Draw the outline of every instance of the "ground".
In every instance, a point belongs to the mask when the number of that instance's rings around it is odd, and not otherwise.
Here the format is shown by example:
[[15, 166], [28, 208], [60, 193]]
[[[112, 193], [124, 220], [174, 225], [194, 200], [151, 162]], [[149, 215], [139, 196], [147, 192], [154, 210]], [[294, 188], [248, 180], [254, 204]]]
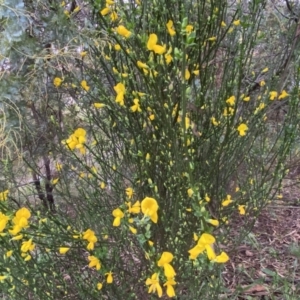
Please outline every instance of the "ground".
[[[275, 201], [264, 209], [256, 221], [251, 232], [240, 246], [234, 252], [223, 274], [226, 285], [228, 288], [228, 294], [223, 298], [230, 299], [296, 299], [300, 299], [300, 269], [299, 265], [300, 253], [300, 225], [300, 207], [299, 203], [300, 191], [295, 180], [285, 180], [282, 195]], [[244, 216], [240, 216], [234, 222], [235, 224], [234, 229], [238, 232]]]

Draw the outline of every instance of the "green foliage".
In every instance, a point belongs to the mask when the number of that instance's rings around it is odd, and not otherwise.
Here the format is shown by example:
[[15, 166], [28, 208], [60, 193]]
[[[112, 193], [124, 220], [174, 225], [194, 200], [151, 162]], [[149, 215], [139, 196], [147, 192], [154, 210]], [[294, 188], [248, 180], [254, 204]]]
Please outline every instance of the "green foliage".
[[[299, 121], [298, 108], [299, 65], [291, 63], [296, 47], [292, 48], [284, 67], [266, 63], [261, 65], [261, 46], [267, 40], [264, 25], [269, 15], [265, 13], [267, 1], [254, 1], [246, 7], [242, 4], [230, 5], [224, 1], [144, 1], [86, 1], [83, 7], [76, 6], [74, 2], [49, 5], [42, 1], [24, 7], [24, 2], [0, 4], [3, 27], [1, 39], [7, 46], [3, 53], [8, 65], [0, 85], [3, 114], [13, 123], [2, 125], [6, 131], [21, 125], [21, 141], [14, 142], [22, 152], [24, 166], [15, 166], [13, 157], [2, 161], [7, 170], [1, 194], [3, 219], [9, 217], [2, 230], [2, 255], [0, 279], [4, 296], [17, 297], [24, 294], [29, 299], [99, 299], [147, 299], [150, 291], [167, 298], [175, 293], [178, 299], [216, 298], [226, 290], [222, 278], [222, 264], [235, 253], [231, 251], [245, 236], [262, 208], [273, 199], [286, 172], [285, 160], [293, 148]], [[231, 235], [233, 220], [240, 215], [244, 220], [240, 237]], [[276, 109], [285, 106], [287, 111], [279, 120], [274, 121]], [[8, 103], [13, 103], [21, 114], [12, 114]], [[292, 80], [285, 73], [287, 65], [292, 66]], [[12, 25], [16, 17], [24, 17], [18, 25]], [[25, 213], [22, 207], [29, 207], [31, 214]], [[8, 32], [13, 32], [8, 42]]]

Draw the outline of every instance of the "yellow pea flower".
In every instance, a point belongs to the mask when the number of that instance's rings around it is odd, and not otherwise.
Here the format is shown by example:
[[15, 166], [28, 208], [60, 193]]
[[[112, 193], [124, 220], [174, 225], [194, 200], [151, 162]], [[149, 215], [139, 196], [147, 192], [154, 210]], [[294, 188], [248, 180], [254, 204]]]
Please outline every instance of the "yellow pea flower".
[[126, 38], [129, 38], [131, 36], [131, 32], [128, 30], [122, 25], [121, 25], [119, 26], [118, 26], [116, 31], [117, 31], [118, 34]]
[[94, 107], [99, 109], [105, 107], [105, 104], [97, 102], [93, 104]]
[[214, 226], [217, 226], [215, 227], [219, 226], [219, 221], [215, 219], [209, 219], [208, 222]]
[[245, 205], [239, 205], [238, 208], [239, 212], [241, 215], [245, 215]]
[[230, 96], [232, 97], [229, 97], [226, 101], [227, 104], [231, 106], [234, 106], [235, 104], [235, 100], [236, 100], [235, 96]]
[[224, 201], [223, 199], [222, 206], [225, 207], [227, 206], [234, 201], [231, 199], [231, 195], [227, 195], [226, 199]]
[[193, 189], [189, 188], [187, 191], [189, 197], [193, 197], [192, 196], [194, 193]]
[[116, 227], [120, 226], [121, 219], [124, 217], [124, 214], [121, 209], [117, 208], [118, 209], [113, 210], [112, 214], [115, 218], [113, 222], [113, 226]]
[[141, 203], [141, 208], [142, 212], [145, 216], [149, 216], [152, 221], [152, 222], [157, 223], [158, 218], [157, 211], [159, 207], [156, 200], [155, 199], [150, 197], [145, 197]]
[[99, 282], [98, 284], [97, 282], [97, 289], [100, 290], [102, 289], [103, 285], [103, 284]]
[[59, 249], [59, 253], [63, 255], [67, 253], [70, 249], [69, 247], [60, 247]]
[[189, 79], [191, 75], [188, 69], [189, 68], [186, 68], [185, 73], [185, 80], [189, 80]]
[[61, 84], [63, 80], [61, 78], [57, 77], [55, 77], [53, 81], [53, 83], [55, 87], [59, 87]]
[[228, 255], [224, 252], [221, 252], [221, 254], [217, 256], [216, 257], [214, 260], [214, 262], [221, 263], [226, 263], [229, 259]]
[[173, 25], [173, 21], [171, 20], [170, 19], [166, 25], [168, 32], [171, 36], [177, 35], [176, 34], [176, 30], [175, 32]]
[[273, 99], [277, 98], [278, 94], [277, 91], [271, 91], [270, 90], [269, 95], [270, 100], [275, 100]]
[[244, 123], [243, 123], [239, 125], [237, 129], [239, 133], [240, 136], [245, 136], [246, 134], [247, 129], [248, 131], [248, 126]]
[[185, 29], [188, 34], [190, 34], [193, 30], [193, 25], [187, 25]]
[[110, 13], [110, 8], [108, 7], [106, 7], [100, 11], [100, 13], [103, 17], [104, 16]]
[[153, 293], [157, 292], [159, 298], [162, 297], [162, 289], [159, 282], [159, 277], [158, 273], [154, 273], [151, 277], [152, 278], [147, 278], [146, 283], [146, 285], [149, 285], [148, 293]]
[[278, 99], [279, 100], [283, 99], [289, 96], [289, 95], [284, 89], [279, 96]]
[[107, 275], [107, 279], [106, 280], [108, 284], [111, 284], [113, 281], [113, 275], [111, 274], [113, 274], [110, 270], [110, 272], [104, 274]]

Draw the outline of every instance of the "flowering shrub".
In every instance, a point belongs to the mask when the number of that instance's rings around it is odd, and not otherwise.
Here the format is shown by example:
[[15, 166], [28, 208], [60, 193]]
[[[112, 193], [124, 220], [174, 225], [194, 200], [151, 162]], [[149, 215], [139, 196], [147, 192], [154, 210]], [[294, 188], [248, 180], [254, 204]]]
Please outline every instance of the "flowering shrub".
[[[270, 72], [270, 66], [258, 71], [265, 76], [251, 83], [244, 81], [244, 74], [255, 74], [252, 62], [259, 33], [259, 22], [253, 21], [238, 4], [233, 12], [223, 0], [213, 4], [207, 1], [86, 1], [87, 6], [96, 13], [91, 20], [97, 29], [86, 36], [74, 33], [73, 47], [85, 44], [86, 51], [81, 50], [76, 59], [57, 54], [57, 67], [64, 65], [65, 78], [52, 75], [49, 89], [65, 102], [64, 117], [59, 121], [51, 120], [49, 147], [40, 155], [47, 163], [47, 157], [55, 162], [52, 168], [57, 173], [44, 176], [46, 199], [50, 195], [55, 198], [56, 210], [51, 212], [34, 204], [32, 192], [43, 200], [40, 184], [24, 196], [8, 186], [0, 194], [1, 207], [0, 224], [3, 262], [0, 277], [3, 291], [15, 298], [26, 293], [40, 299], [126, 299], [154, 299], [158, 298], [205, 299], [217, 298], [223, 288], [221, 270], [233, 255], [234, 238], [230, 232], [232, 218], [243, 217], [244, 234], [259, 211], [275, 194], [286, 171], [284, 162], [293, 144], [298, 121], [298, 86], [282, 87]], [[282, 124], [284, 130], [274, 131], [268, 119], [274, 105], [288, 98], [290, 107]], [[80, 12], [80, 7], [66, 13], [67, 3], [62, 3], [57, 10], [61, 22], [76, 24], [75, 14]], [[251, 10], [262, 19], [262, 1], [255, 1]], [[28, 158], [26, 162], [31, 172], [42, 173]]]

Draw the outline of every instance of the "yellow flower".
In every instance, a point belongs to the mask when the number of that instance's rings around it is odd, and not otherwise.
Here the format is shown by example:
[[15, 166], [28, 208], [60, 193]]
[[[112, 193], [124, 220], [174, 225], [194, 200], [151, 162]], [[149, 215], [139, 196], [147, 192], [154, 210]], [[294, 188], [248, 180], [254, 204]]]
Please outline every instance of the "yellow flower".
[[70, 249], [69, 247], [60, 247], [59, 249], [59, 253], [63, 255], [67, 253]]
[[55, 87], [59, 87], [61, 84], [63, 80], [61, 78], [57, 77], [55, 77], [53, 81], [53, 83]]
[[205, 197], [206, 198], [204, 198], [206, 202], [210, 202], [210, 198], [207, 194], [206, 192]]
[[105, 104], [97, 102], [93, 104], [95, 108], [100, 108], [98, 109], [105, 107]]
[[216, 121], [215, 117], [211, 117], [211, 121], [214, 126], [218, 126], [220, 123], [221, 122]]
[[189, 71], [188, 68], [186, 68], [185, 73], [185, 80], [189, 80], [190, 76], [191, 76]]
[[191, 33], [193, 29], [193, 25], [187, 25], [185, 29], [188, 34], [190, 34]]
[[235, 96], [232, 96], [226, 100], [226, 102], [228, 105], [233, 106], [235, 105], [235, 98], [236, 100]]
[[131, 226], [129, 226], [130, 231], [134, 234], [138, 233], [137, 232], [137, 229]]
[[95, 243], [97, 242], [97, 238], [94, 231], [90, 229], [88, 229], [83, 233], [83, 237], [82, 237], [83, 239], [88, 241], [89, 242]]
[[114, 47], [115, 50], [117, 51], [121, 50], [121, 46], [119, 44], [115, 44]]
[[16, 212], [15, 216], [12, 221], [13, 221], [13, 223], [21, 228], [21, 229], [27, 227], [28, 225], [28, 220], [31, 216], [30, 212], [27, 208], [23, 207]]
[[198, 240], [198, 237], [196, 233], [193, 233], [193, 240], [196, 241]]
[[208, 41], [216, 41], [218, 39], [215, 37], [212, 37], [208, 38]]
[[113, 5], [114, 3], [114, 1], [112, 0], [106, 0], [106, 5], [108, 6], [109, 5]]
[[194, 193], [192, 189], [190, 187], [187, 191], [189, 197], [192, 197], [193, 193]]
[[221, 27], [226, 27], [226, 24], [223, 20], [221, 23]]
[[206, 246], [213, 244], [215, 242], [215, 238], [211, 235], [206, 233], [203, 233], [199, 239], [196, 246], [191, 249], [188, 251], [190, 254], [189, 258], [193, 260], [197, 258], [198, 256], [199, 255], [206, 250]]
[[158, 39], [156, 34], [150, 34], [147, 44], [148, 51], [149, 50], [153, 50], [153, 48], [157, 43]]
[[153, 114], [152, 113], [149, 117], [149, 118], [152, 122], [155, 118], [155, 115]]
[[74, 13], [78, 12], [81, 8], [79, 7], [81, 6], [76, 6], [73, 12]]
[[264, 103], [260, 103], [258, 107], [255, 109], [254, 114], [257, 114], [260, 110], [264, 109], [265, 105]]
[[31, 239], [27, 241], [24, 241], [22, 242], [21, 251], [24, 252], [32, 251], [35, 247], [35, 245], [32, 241], [32, 239]]
[[110, 8], [108, 7], [106, 7], [100, 11], [100, 13], [103, 17], [104, 16], [110, 13]]
[[124, 94], [125, 93], [121, 92], [117, 94], [115, 101], [121, 105], [119, 106], [124, 106]]
[[259, 85], [262, 87], [266, 85], [264, 84], [266, 84], [264, 80], [263, 80], [259, 82]]
[[55, 167], [57, 171], [61, 171], [62, 169], [62, 164], [58, 163], [56, 163]]
[[208, 222], [214, 226], [217, 226], [215, 227], [219, 226], [219, 221], [215, 219], [209, 219]]
[[104, 182], [101, 182], [100, 184], [100, 188], [103, 189], [105, 189], [106, 186]]
[[211, 234], [203, 233], [200, 237], [200, 239], [198, 241], [198, 245], [209, 245], [215, 243], [215, 239]]
[[283, 99], [289, 96], [289, 95], [284, 89], [279, 96], [278, 99], [279, 100]]
[[216, 258], [216, 255], [212, 246], [210, 245], [206, 245], [205, 247], [207, 256], [209, 260], [212, 260]]
[[161, 256], [161, 257], [157, 263], [157, 265], [161, 267], [162, 266], [164, 266], [164, 264], [169, 263], [173, 260], [174, 257], [172, 253], [168, 252], [163, 252]]
[[146, 69], [149, 68], [148, 65], [140, 61], [137, 61], [137, 66], [142, 69]]
[[99, 282], [98, 284], [97, 282], [97, 289], [100, 290], [102, 289], [103, 285], [103, 284]]
[[150, 160], [150, 155], [151, 154], [147, 153], [145, 158], [147, 162], [148, 161]]
[[176, 35], [176, 31], [174, 29], [173, 25], [173, 21], [171, 20], [169, 20], [167, 24], [166, 24], [168, 32], [171, 36], [172, 36]]
[[229, 204], [233, 202], [233, 200], [231, 200], [231, 195], [227, 195], [226, 199], [223, 200], [222, 205], [224, 207], [228, 206]]
[[94, 250], [95, 243], [93, 242], [89, 242], [86, 248], [88, 249], [86, 250]]
[[157, 292], [159, 299], [162, 295], [162, 289], [159, 283], [159, 278], [157, 273], [155, 273], [151, 276], [151, 280], [150, 278], [147, 278], [146, 283], [146, 285], [149, 285], [148, 293], [153, 293]]
[[162, 54], [167, 51], [165, 46], [157, 45], [157, 43], [158, 39], [156, 34], [150, 34], [147, 44], [147, 46], [148, 50], [152, 50], [153, 51], [157, 54]]
[[131, 109], [132, 112], [140, 112], [142, 111], [140, 107], [139, 101], [140, 100], [136, 98], [132, 101], [134, 102], [134, 106], [133, 104], [130, 109]]
[[118, 34], [126, 38], [129, 38], [131, 34], [132, 33], [128, 30], [122, 25], [121, 25], [119, 26], [118, 26], [116, 31], [117, 31]]
[[8, 258], [11, 257], [13, 253], [13, 250], [9, 250], [11, 251], [7, 251], [5, 255], [7, 259]]
[[244, 97], [243, 100], [244, 101], [248, 102], [250, 100], [250, 96], [246, 96], [248, 97]]
[[163, 284], [165, 285], [162, 285], [167, 287], [167, 294], [169, 298], [174, 297], [176, 296], [175, 291], [173, 287], [173, 285], [176, 285], [176, 283], [173, 278], [168, 278], [168, 280]]
[[98, 258], [94, 256], [88, 256], [88, 260], [90, 261], [88, 266], [91, 268], [95, 267], [97, 269], [95, 270], [100, 270], [101, 266], [101, 264]]
[[86, 80], [82, 80], [84, 81], [81, 81], [81, 86], [85, 91], [89, 91], [90, 87], [88, 85]]
[[167, 65], [170, 64], [173, 59], [172, 55], [167, 53], [166, 55], [165, 53], [165, 60]]
[[[158, 45], [154, 45], [153, 50], [155, 53], [160, 55], [166, 52], [166, 47], [164, 46]], [[155, 77], [157, 74], [155, 75], [155, 71], [154, 74]]]
[[233, 20], [233, 24], [236, 26], [239, 26], [240, 24], [240, 20], [236, 20], [234, 22]]
[[126, 188], [125, 192], [128, 198], [131, 199], [133, 197], [134, 191], [131, 187], [127, 188]]
[[107, 280], [106, 280], [108, 284], [111, 284], [113, 282], [113, 278], [112, 274], [113, 274], [110, 270], [110, 272], [104, 274], [107, 275]]
[[248, 126], [244, 123], [243, 123], [239, 125], [237, 129], [239, 133], [240, 136], [245, 136], [246, 134], [247, 129], [248, 131]]
[[18, 235], [12, 238], [11, 240], [21, 240], [23, 238], [23, 234], [19, 234], [21, 235]]
[[228, 255], [224, 252], [221, 252], [221, 254], [217, 256], [216, 257], [214, 260], [214, 262], [221, 263], [226, 263], [229, 259]]
[[268, 72], [269, 68], [268, 70], [268, 67], [264, 68], [264, 70], [263, 68], [262, 73], [264, 73]]
[[113, 226], [117, 227], [120, 226], [121, 219], [124, 217], [124, 214], [121, 209], [117, 208], [118, 209], [113, 210], [112, 214], [115, 218], [113, 222]]
[[154, 244], [150, 239], [148, 242], [148, 243], [151, 248]]
[[278, 94], [277, 91], [270, 91], [269, 94], [270, 100], [275, 100], [273, 99], [277, 98]]
[[7, 195], [8, 197], [9, 190], [4, 190], [6, 191], [0, 192], [0, 201], [4, 201], [7, 200]]
[[110, 15], [110, 17], [113, 22], [117, 20], [118, 18], [118, 16], [116, 12], [114, 10]]
[[132, 206], [130, 202], [127, 203], [128, 208], [128, 212], [133, 214], [137, 214], [140, 213], [140, 201], [136, 201]]
[[141, 204], [142, 213], [146, 216], [151, 217], [149, 218], [153, 221], [151, 222], [157, 223], [158, 218], [157, 211], [159, 207], [156, 200], [154, 198], [146, 197], [145, 197]]
[[193, 260], [197, 258], [205, 249], [206, 248], [202, 248], [197, 245], [188, 251], [190, 255], [189, 258], [189, 259]]
[[26, 257], [25, 255], [24, 261], [28, 261], [31, 260], [32, 256], [31, 258], [31, 255], [27, 255]]
[[198, 70], [194, 70], [192, 73], [197, 76], [199, 75], [200, 71]]
[[126, 90], [124, 84], [120, 83], [118, 83], [115, 87], [114, 85], [114, 89], [117, 94], [116, 100], [114, 100], [122, 106], [124, 105], [124, 95], [126, 92]]
[[245, 205], [239, 205], [238, 208], [239, 212], [241, 215], [245, 215]]

